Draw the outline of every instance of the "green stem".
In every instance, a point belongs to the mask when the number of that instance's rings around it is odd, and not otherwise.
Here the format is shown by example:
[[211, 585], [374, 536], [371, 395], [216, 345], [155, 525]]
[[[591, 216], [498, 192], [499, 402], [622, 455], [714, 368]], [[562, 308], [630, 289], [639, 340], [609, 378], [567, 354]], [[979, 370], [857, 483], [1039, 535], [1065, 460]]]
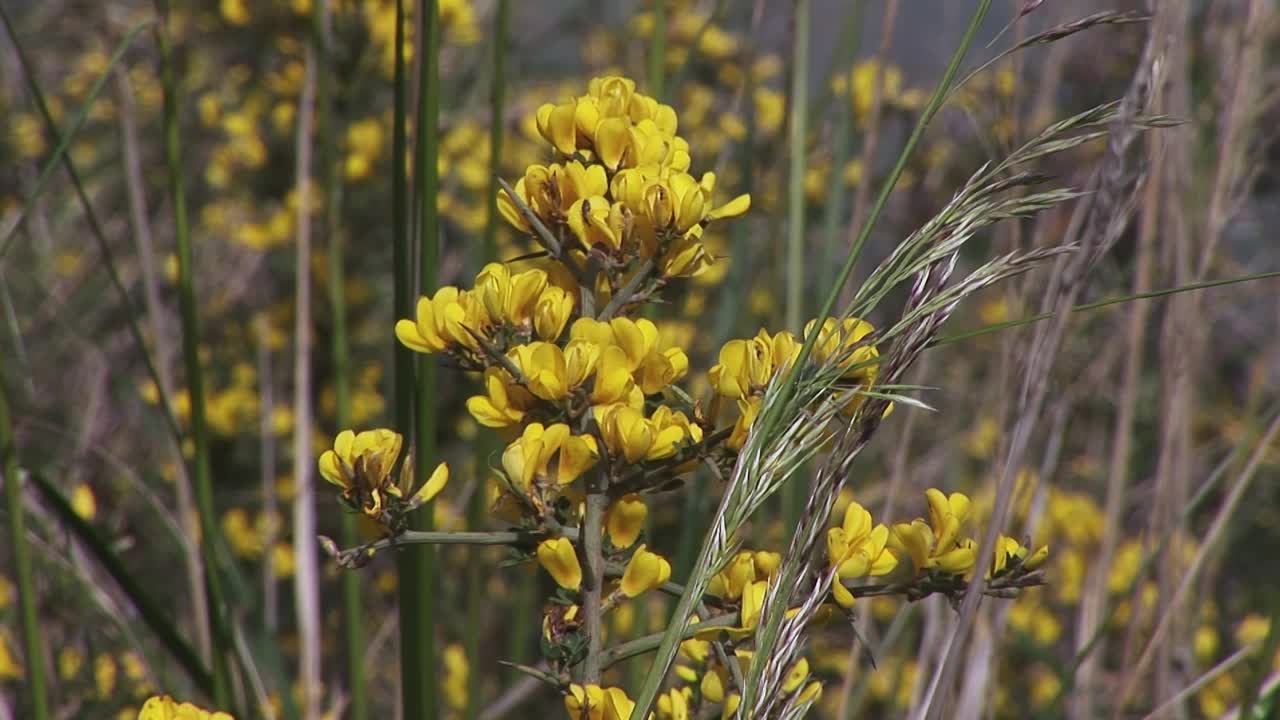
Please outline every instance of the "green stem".
[[[835, 283], [835, 261], [840, 243], [840, 221], [844, 213], [844, 201], [846, 194], [843, 176], [850, 150], [850, 137], [852, 129], [852, 97], [845, 97], [836, 104], [832, 135], [831, 163], [828, 178], [828, 191], [823, 220], [823, 245], [820, 287], [826, 287]], [[852, 66], [860, 39], [862, 4], [859, 0], [855, 0], [850, 5], [841, 43], [843, 50], [833, 65], [846, 75], [847, 88], [853, 88], [853, 71]], [[823, 110], [818, 110], [813, 117], [823, 117]], [[867, 182], [870, 174], [860, 181]]]
[[605, 473], [599, 472], [599, 477], [588, 491], [581, 538], [578, 544], [582, 558], [583, 577], [582, 586], [582, 608], [584, 620], [584, 628], [588, 638], [587, 653], [582, 666], [580, 682], [584, 684], [598, 684], [603, 667], [602, 659], [603, 637], [603, 588], [605, 576], [602, 542], [603, 518], [607, 502], [606, 488], [600, 486], [605, 482]]
[[806, 149], [809, 72], [810, 0], [795, 0], [793, 21], [794, 31], [788, 153], [789, 157], [788, 190], [788, 221], [786, 307], [785, 327], [794, 332], [800, 332], [802, 323], [804, 288], [804, 237], [805, 231], [804, 184], [806, 169]]
[[165, 145], [178, 263], [178, 289], [182, 331], [184, 363], [189, 396], [191, 437], [194, 447], [193, 470], [202, 537], [200, 543], [204, 559], [212, 642], [213, 701], [220, 707], [227, 708], [231, 702], [231, 684], [226, 655], [231, 646], [225, 615], [224, 591], [216, 550], [216, 541], [219, 531], [214, 508], [202, 364], [199, 357], [199, 327], [193, 280], [193, 260], [182, 171], [183, 163], [182, 144], [178, 121], [179, 101], [175, 59], [168, 32], [169, 13], [168, 0], [156, 0], [161, 23], [156, 33], [161, 56], [164, 101], [163, 116]]
[[29, 689], [34, 720], [48, 720], [50, 716], [44, 673], [45, 657], [42, 642], [42, 630], [37, 615], [37, 599], [25, 527], [25, 512], [22, 496], [22, 475], [11, 425], [8, 403], [3, 381], [3, 365], [0, 363], [0, 462], [3, 468], [10, 534], [10, 542], [19, 594], [22, 628], [25, 650], [26, 685]]
[[[496, 201], [500, 188], [498, 183], [501, 167], [504, 130], [505, 76], [505, 62], [510, 20], [510, 0], [498, 0], [494, 15], [490, 99], [489, 188], [484, 236], [480, 249], [480, 266], [499, 260], [497, 233], [500, 220]], [[467, 573], [467, 619], [464, 637], [464, 648], [469, 667], [465, 720], [476, 720], [481, 708], [481, 640], [483, 633], [486, 581], [484, 555], [478, 547], [470, 551]], [[483, 527], [486, 513], [486, 481], [490, 455], [499, 448], [490, 436], [477, 442], [476, 483], [467, 507], [467, 529], [478, 530]]]
[[212, 696], [212, 677], [195, 649], [190, 646], [177, 627], [154, 600], [153, 595], [140, 584], [124, 565], [110, 543], [76, 513], [64, 495], [45, 478], [38, 474], [32, 474], [30, 478], [44, 505], [48, 506], [69, 534], [77, 539], [80, 545], [119, 587], [124, 596], [132, 603], [139, 617], [151, 633], [169, 652], [191, 679], [199, 691]]
[[[16, 237], [50, 173], [60, 164], [64, 167], [73, 185], [91, 231], [96, 241], [111, 283], [122, 303], [131, 337], [137, 348], [149, 377], [157, 388], [164, 388], [155, 362], [146, 344], [128, 292], [123, 283], [101, 223], [72, 160], [66, 150], [71, 140], [83, 125], [110, 75], [138, 34], [153, 22], [146, 21], [135, 24], [120, 44], [90, 91], [69, 132], [65, 136], [61, 133], [51, 113], [26, 54], [7, 12], [0, 6], [0, 17], [10, 37], [33, 99], [40, 113], [46, 129], [55, 142], [56, 150], [47, 162], [11, 233], [11, 237]], [[177, 445], [181, 444], [182, 435], [168, 395], [161, 392], [159, 402], [166, 424]], [[5, 240], [4, 251], [8, 249], [9, 240]]]
[[[314, 21], [318, 53], [318, 105], [321, 173], [324, 179], [325, 222], [323, 231], [328, 240], [328, 284], [331, 312], [333, 377], [335, 400], [335, 424], [339, 430], [348, 428], [351, 421], [350, 357], [345, 298], [345, 256], [340, 214], [342, 186], [337, 167], [336, 119], [334, 109], [331, 31], [329, 25], [328, 0], [319, 0], [314, 7]], [[342, 581], [342, 600], [347, 679], [350, 696], [348, 717], [352, 720], [366, 720], [369, 716], [369, 696], [363, 666], [365, 636], [360, 577], [353, 573], [344, 573]], [[344, 544], [351, 545], [360, 542], [355, 514], [343, 513], [341, 530]]]
[[[1267, 279], [1280, 278], [1280, 271], [1272, 271], [1238, 277], [1193, 283], [1175, 287], [1128, 295], [1074, 306], [1070, 310], [1071, 314], [1090, 311], [1137, 300], [1157, 298], [1197, 290]], [[990, 325], [972, 331], [939, 337], [929, 343], [929, 347], [941, 346], [955, 343], [1012, 328], [1035, 323], [1051, 318], [1054, 313], [1043, 313], [1035, 315]]]
[[652, 0], [653, 28], [648, 56], [647, 76], [649, 87], [649, 94], [661, 103], [664, 98], [665, 64], [666, 16], [666, 0]]
[[[423, 294], [431, 294], [437, 282], [439, 223], [437, 206], [438, 178], [437, 174], [439, 97], [439, 69], [438, 65], [439, 21], [436, 0], [420, 0], [417, 7], [420, 36], [414, 52], [421, 52], [417, 118], [415, 175], [418, 228], [418, 286]], [[402, 686], [405, 717], [429, 720], [437, 716], [437, 663], [433, 622], [437, 607], [436, 554], [433, 546], [425, 545], [406, 552], [401, 560], [401, 632]], [[435, 455], [437, 420], [435, 412], [436, 364], [429, 355], [420, 355], [417, 359], [415, 394], [414, 467], [415, 487], [425, 483]], [[410, 529], [429, 532], [434, 526], [434, 502], [410, 515]]]

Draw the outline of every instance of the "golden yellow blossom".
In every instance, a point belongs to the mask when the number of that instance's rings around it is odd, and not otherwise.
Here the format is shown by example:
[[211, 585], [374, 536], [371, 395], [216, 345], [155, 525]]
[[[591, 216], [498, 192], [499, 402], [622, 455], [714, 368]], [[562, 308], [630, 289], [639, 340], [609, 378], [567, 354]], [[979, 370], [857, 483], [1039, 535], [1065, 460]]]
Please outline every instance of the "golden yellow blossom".
[[619, 588], [626, 597], [633, 598], [660, 586], [670, 578], [671, 568], [669, 561], [657, 554], [647, 550], [646, 546], [642, 544], [636, 550], [626, 567]]
[[168, 695], [152, 696], [145, 702], [138, 715], [137, 720], [235, 720], [230, 714], [224, 712], [204, 710], [190, 703], [179, 703]]
[[562, 588], [576, 590], [581, 586], [582, 578], [582, 570], [572, 543], [566, 538], [561, 537], [553, 539], [547, 539], [540, 543], [536, 552], [537, 559], [542, 566]]
[[928, 523], [920, 519], [894, 525], [891, 540], [893, 547], [906, 553], [912, 560], [916, 573], [936, 569], [949, 574], [960, 574], [968, 571], [974, 565], [976, 548], [973, 541], [959, 537], [960, 526], [968, 516], [971, 503], [967, 496], [957, 492], [947, 496], [937, 489], [930, 488], [926, 494], [929, 506], [930, 519]]
[[648, 511], [647, 506], [637, 493], [631, 493], [620, 498], [611, 505], [606, 512], [605, 527], [609, 538], [614, 547], [620, 549], [628, 548], [635, 543], [643, 529]]

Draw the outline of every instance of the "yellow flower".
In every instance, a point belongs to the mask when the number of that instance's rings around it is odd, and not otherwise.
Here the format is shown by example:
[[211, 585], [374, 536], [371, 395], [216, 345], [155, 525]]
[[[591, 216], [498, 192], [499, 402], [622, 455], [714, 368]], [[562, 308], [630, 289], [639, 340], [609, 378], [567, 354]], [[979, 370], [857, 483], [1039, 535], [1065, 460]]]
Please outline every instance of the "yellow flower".
[[699, 685], [700, 691], [705, 699], [713, 703], [720, 703], [724, 701], [724, 681], [719, 672], [709, 671], [703, 675]]
[[747, 586], [756, 581], [768, 580], [776, 571], [781, 561], [781, 556], [777, 553], [762, 551], [753, 552], [745, 550], [737, 553], [723, 569], [713, 577], [708, 586], [708, 594], [734, 601], [741, 598]]
[[138, 715], [138, 720], [235, 720], [230, 714], [223, 712], [204, 710], [190, 703], [179, 703], [168, 695], [150, 697], [144, 704]]
[[1038, 569], [1048, 557], [1048, 546], [1042, 546], [1032, 553], [1016, 539], [1000, 534], [994, 549], [994, 555], [993, 564], [987, 574], [987, 578], [997, 576], [1003, 572], [1012, 558], [1021, 561], [1020, 567], [1029, 572]]
[[838, 580], [852, 579], [868, 576], [882, 576], [892, 571], [897, 565], [897, 557], [885, 548], [890, 532], [883, 523], [873, 527], [871, 514], [857, 502], [850, 502], [845, 511], [842, 525], [828, 530], [827, 544], [829, 564], [837, 568]]
[[399, 496], [400, 492], [390, 478], [401, 450], [403, 439], [401, 435], [389, 429], [376, 429], [357, 433], [351, 430], [341, 431], [334, 440], [333, 449], [325, 451], [319, 458], [319, 473], [330, 483], [342, 489], [343, 499], [359, 502], [362, 510], [371, 515], [378, 515], [381, 511], [387, 494]]
[[[403, 437], [388, 428], [357, 432], [345, 429], [335, 438], [333, 449], [325, 451], [318, 460], [319, 473], [325, 480], [342, 489], [342, 499], [357, 507], [368, 516], [379, 519], [390, 498], [403, 500], [403, 490], [393, 480], [392, 473], [403, 443]], [[406, 512], [412, 510], [433, 499], [448, 482], [448, 466], [441, 462], [428, 479], [400, 509]], [[407, 460], [402, 470], [402, 478], [411, 478], [412, 466]]]
[[686, 720], [690, 719], [689, 699], [692, 689], [688, 687], [682, 688], [673, 688], [659, 696], [657, 700], [658, 717], [664, 720]]
[[807, 659], [802, 657], [789, 669], [783, 684], [783, 692], [788, 694], [795, 691], [809, 678], [810, 674], [809, 664]]
[[395, 332], [401, 343], [415, 351], [425, 353], [439, 352], [458, 346], [479, 350], [480, 346], [474, 335], [485, 335], [491, 322], [484, 303], [478, 300], [471, 292], [459, 291], [455, 286], [440, 287], [432, 298], [422, 297], [417, 303], [415, 320], [401, 319], [396, 323]]
[[582, 578], [582, 570], [572, 544], [567, 538], [561, 537], [553, 539], [547, 539], [540, 543], [536, 552], [537, 559], [542, 566], [562, 588], [576, 590], [581, 586]]
[[701, 442], [702, 428], [689, 422], [685, 414], [660, 405], [650, 418], [646, 418], [640, 410], [624, 405], [615, 405], [606, 409], [601, 420], [601, 430], [606, 444], [613, 453], [620, 455], [629, 463], [673, 457], [684, 444]]
[[731, 450], [738, 451], [742, 449], [749, 435], [749, 431], [758, 415], [762, 405], [762, 399], [758, 397], [738, 401], [737, 405], [739, 414], [729, 437], [726, 441], [726, 447]]
[[751, 583], [744, 588], [742, 595], [742, 601], [740, 613], [740, 631], [750, 631], [754, 629], [759, 621], [768, 587], [768, 580], [763, 580]]
[[473, 396], [467, 400], [467, 409], [480, 425], [492, 428], [501, 428], [510, 426], [521, 422], [526, 411], [534, 407], [536, 400], [530, 392], [512, 381], [506, 371], [495, 367], [486, 368], [484, 379], [486, 394]]
[[635, 543], [644, 527], [648, 510], [647, 506], [636, 492], [621, 497], [611, 505], [606, 512], [605, 525], [609, 538], [615, 548], [622, 549], [628, 548]]
[[519, 327], [531, 325], [535, 307], [543, 290], [547, 287], [547, 275], [543, 270], [534, 269], [512, 274], [507, 265], [500, 263], [490, 263], [483, 268], [476, 278], [473, 292], [479, 297], [491, 322], [501, 322]]
[[735, 717], [741, 702], [741, 696], [737, 693], [732, 693], [725, 700], [721, 713], [721, 720], [728, 720]]
[[583, 686], [575, 683], [570, 685], [569, 692], [565, 695], [564, 704], [570, 720], [629, 720], [635, 704], [620, 687], [602, 688], [597, 685]]
[[[869, 384], [875, 381], [880, 366], [875, 362], [878, 357], [878, 351], [874, 345], [859, 343], [874, 331], [874, 327], [863, 319], [849, 318], [839, 322], [833, 318], [828, 318], [823, 322], [813, 349], [813, 356], [818, 363], [832, 362], [846, 369], [843, 379], [859, 384]], [[811, 320], [805, 326], [804, 337], [808, 337], [816, 325], [816, 320]]]
[[468, 694], [468, 683], [470, 670], [468, 661], [465, 651], [461, 645], [455, 643], [447, 646], [443, 652], [444, 676], [442, 680], [443, 695], [448, 706], [455, 710], [461, 710], [467, 708]]
[[625, 569], [620, 585], [621, 592], [628, 598], [634, 598], [649, 590], [659, 587], [669, 579], [671, 574], [671, 567], [669, 562], [664, 558], [647, 550], [643, 544], [638, 547]]
[[973, 567], [975, 559], [974, 541], [958, 537], [960, 526], [968, 516], [971, 503], [968, 497], [959, 492], [946, 496], [939, 490], [930, 488], [926, 493], [930, 512], [930, 523], [917, 519], [910, 522], [896, 524], [893, 528], [891, 544], [911, 557], [916, 573], [936, 569], [949, 574], [963, 574]]
[[750, 395], [762, 393], [774, 375], [792, 362], [799, 353], [801, 345], [791, 333], [784, 331], [771, 335], [762, 328], [754, 338], [731, 340], [721, 348], [718, 364], [712, 367], [708, 374], [713, 389], [722, 396], [734, 399], [741, 399]]
[[536, 335], [542, 340], [553, 342], [558, 339], [563, 331], [574, 308], [575, 301], [573, 294], [560, 287], [553, 285], [548, 285], [540, 294], [534, 307], [533, 322]]
[[552, 457], [558, 454], [559, 460], [554, 478], [558, 485], [569, 485], [596, 461], [598, 453], [595, 437], [588, 435], [571, 436], [569, 425], [560, 422], [545, 427], [540, 423], [531, 423], [524, 428], [521, 437], [508, 446], [502, 455], [502, 465], [509, 478], [529, 494], [536, 478], [552, 476], [549, 466]]

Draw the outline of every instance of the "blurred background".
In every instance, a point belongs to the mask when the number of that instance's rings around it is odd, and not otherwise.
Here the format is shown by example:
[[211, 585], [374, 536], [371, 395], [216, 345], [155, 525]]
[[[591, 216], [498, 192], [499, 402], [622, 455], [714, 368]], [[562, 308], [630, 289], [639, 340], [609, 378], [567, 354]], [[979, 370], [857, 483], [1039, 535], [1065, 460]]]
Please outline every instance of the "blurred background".
[[[17, 456], [29, 476], [22, 493], [54, 717], [131, 719], [153, 691], [202, 700], [136, 602], [141, 593], [199, 654], [210, 642], [199, 588], [201, 560], [187, 442], [175, 444], [160, 401], [167, 395], [184, 436], [192, 420], [183, 367], [172, 186], [166, 169], [160, 53], [151, 27], [124, 43], [131, 28], [156, 16], [151, 3], [0, 0], [9, 24], [0, 46], [0, 355]], [[1274, 276], [1073, 314], [1048, 378], [1048, 399], [1017, 470], [1016, 529], [1051, 548], [1047, 586], [985, 609], [967, 650], [951, 718], [1088, 718], [1104, 716], [1222, 717], [1251, 694], [1271, 703], [1280, 659], [1270, 630], [1280, 612], [1280, 445], [1275, 434], [1280, 388], [1280, 281]], [[178, 123], [193, 254], [215, 512], [237, 638], [255, 668], [244, 694], [269, 717], [298, 717], [297, 556], [294, 505], [313, 502], [320, 534], [341, 538], [343, 512], [328, 486], [298, 494], [294, 435], [307, 432], [318, 455], [340, 429], [390, 426], [394, 413], [391, 201], [394, 1], [331, 0], [324, 76], [332, 113], [300, 141], [316, 0], [195, 0], [174, 4], [170, 22], [182, 82]], [[690, 353], [689, 391], [697, 398], [723, 341], [785, 326], [788, 153], [796, 62], [806, 62], [803, 317], [812, 316], [967, 24], [973, 0], [812, 0], [809, 46], [796, 61], [796, 3], [782, 0], [548, 1], [510, 3], [509, 35], [495, 34], [496, 0], [441, 1], [440, 284], [466, 285], [486, 260], [492, 166], [511, 182], [550, 155], [532, 120], [537, 106], [582, 94], [590, 77], [623, 73], [676, 110], [697, 171], [714, 170], [725, 197], [751, 192], [753, 212], [706, 241], [719, 258], [707, 273], [671, 287], [654, 319]], [[1103, 25], [1005, 57], [957, 91], [928, 130], [878, 224], [853, 282], [942, 206], [970, 174], [1050, 123], [1125, 94], [1150, 33], [1160, 33], [1167, 60], [1155, 111], [1187, 121], [1139, 140], [1135, 151], [1148, 178], [1127, 231], [1082, 288], [1081, 304], [1279, 270], [1277, 9], [1266, 0], [1159, 2], [1150, 21]], [[989, 510], [1008, 449], [1031, 330], [1016, 328], [953, 341], [930, 350], [913, 375], [938, 413], [899, 408], [860, 460], [846, 496], [897, 520], [925, 514], [924, 489], [964, 490]], [[535, 663], [550, 578], [498, 548], [442, 547], [438, 553], [437, 649], [441, 711], [443, 717], [548, 717], [562, 714], [560, 697], [498, 662]], [[860, 606], [858, 630], [875, 653], [854, 653], [848, 626], [815, 634], [807, 655], [826, 686], [818, 717], [910, 717], [938, 660], [939, 638], [955, 614], [940, 597], [912, 604], [886, 597]], [[351, 717], [351, 655], [343, 585], [356, 594], [369, 717], [395, 717], [399, 686], [395, 559], [388, 553], [359, 570], [342, 571], [322, 556], [315, 592], [321, 603], [323, 695], [328, 718]], [[501, 521], [468, 510], [468, 498], [485, 497], [494, 453], [463, 406], [476, 381], [448, 368], [440, 373], [438, 451], [454, 475], [435, 507], [437, 528], [501, 529]], [[965, 65], [970, 69], [1023, 39], [1100, 11], [1149, 12], [1143, 2], [996, 2]], [[720, 489], [705, 477], [651, 505], [648, 540], [687, 574]], [[0, 719], [31, 716], [12, 549], [0, 545]], [[1039, 271], [985, 291], [943, 330], [954, 335], [1041, 312], [1047, 275]], [[1056, 240], [1070, 224], [1070, 207], [1000, 226], [967, 245], [962, 265]], [[307, 234], [311, 278], [309, 378], [298, 386], [296, 347], [298, 243]], [[654, 594], [619, 609], [610, 631], [623, 638], [661, 631], [671, 604]], [[1096, 142], [1036, 169], [1083, 188], [1104, 149]], [[747, 543], [780, 551], [795, 509], [786, 497]], [[60, 143], [40, 113], [32, 79], [63, 136], [84, 196], [52, 156]], [[350, 367], [334, 364], [335, 307], [344, 308]], [[610, 683], [633, 685], [646, 669], [643, 657], [612, 669]], [[503, 93], [498, 162], [491, 166], [493, 88]], [[494, 240], [501, 259], [529, 250], [502, 224]], [[332, 240], [343, 241], [341, 305], [334, 305]], [[336, 375], [349, 372], [349, 420], [339, 424]], [[319, 187], [322, 199], [300, 215], [298, 185]], [[143, 339], [161, 383], [153, 381], [136, 339]], [[1150, 648], [1153, 657], [1139, 679], [1128, 672]], [[1112, 707], [1134, 680], [1127, 706]]]

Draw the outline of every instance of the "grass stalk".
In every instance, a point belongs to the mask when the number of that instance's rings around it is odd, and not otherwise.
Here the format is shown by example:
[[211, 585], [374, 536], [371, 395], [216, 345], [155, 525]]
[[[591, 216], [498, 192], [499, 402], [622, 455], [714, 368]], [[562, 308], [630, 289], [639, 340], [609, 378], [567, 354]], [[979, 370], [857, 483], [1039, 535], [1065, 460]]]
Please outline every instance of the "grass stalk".
[[[951, 57], [947, 68], [913, 129], [888, 176], [885, 180], [867, 217], [853, 243], [836, 279], [816, 317], [818, 325], [831, 316], [843, 288], [850, 278], [862, 251], [890, 196], [930, 122], [941, 108], [982, 22], [990, 10], [991, 0], [980, 0], [958, 47]], [[780, 401], [773, 406], [782, 409], [794, 393], [801, 372], [811, 355], [818, 333], [812, 333], [805, 341], [797, 358], [780, 387]], [[758, 431], [768, 437], [776, 432], [781, 418], [779, 413], [770, 413], [756, 420], [761, 426]]]
[[[851, 96], [837, 102], [832, 132], [831, 160], [823, 219], [823, 244], [820, 283], [816, 283], [819, 288], [831, 286], [835, 279], [835, 262], [840, 242], [840, 221], [844, 211], [844, 200], [846, 193], [843, 179], [844, 169], [850, 153], [850, 139], [853, 123], [853, 104]], [[847, 87], [853, 88], [853, 63], [856, 58], [862, 25], [863, 2], [853, 0], [850, 5], [840, 44], [841, 50], [836, 51], [839, 58], [833, 65], [846, 76]], [[864, 177], [864, 183], [870, 179]]]
[[[420, 59], [415, 173], [418, 226], [418, 286], [423, 294], [429, 294], [435, 286], [438, 259], [439, 222], [436, 200], [439, 182], [437, 172], [439, 96], [439, 68], [438, 64], [439, 22], [436, 0], [419, 0], [418, 21], [422, 33], [414, 50]], [[402, 687], [405, 717], [429, 720], [437, 715], [436, 658], [433, 620], [436, 612], [436, 555], [434, 547], [426, 545], [405, 552], [401, 567], [401, 631]], [[435, 411], [436, 368], [433, 357], [423, 355], [418, 357], [415, 390], [414, 472], [417, 485], [425, 482], [434, 457], [437, 426]], [[433, 528], [434, 504], [430, 504], [411, 515], [410, 526], [413, 530], [428, 531]]]
[[788, 209], [786, 308], [785, 324], [787, 329], [799, 333], [802, 324], [805, 275], [804, 260], [805, 210], [804, 182], [806, 169], [806, 145], [808, 122], [810, 31], [810, 0], [795, 0], [793, 16], [794, 32], [789, 120], [787, 205]]
[[212, 696], [212, 677], [200, 657], [153, 599], [154, 594], [145, 590], [126, 568], [111, 546], [93, 527], [77, 514], [61, 491], [40, 474], [32, 474], [30, 478], [44, 505], [48, 507], [71, 537], [75, 538], [88, 554], [119, 587], [123, 595], [133, 606], [143, 623], [186, 673], [200, 692]]
[[164, 139], [178, 263], [178, 291], [183, 340], [183, 354], [190, 404], [190, 426], [194, 452], [192, 463], [201, 533], [201, 548], [204, 556], [206, 589], [210, 611], [213, 701], [220, 707], [229, 707], [231, 702], [231, 685], [227, 657], [230, 646], [223, 584], [216, 551], [216, 539], [220, 533], [214, 508], [209, 450], [209, 434], [206, 414], [203, 369], [199, 357], [200, 343], [199, 326], [193, 279], [193, 260], [183, 176], [183, 148], [178, 119], [180, 103], [175, 53], [169, 38], [169, 0], [155, 0], [161, 21], [157, 30], [164, 100], [163, 107]]
[[665, 0], [652, 0], [653, 30], [647, 60], [647, 78], [649, 86], [649, 94], [660, 102], [664, 101], [665, 69], [665, 62], [666, 50], [665, 46], [667, 25]]
[[[874, 62], [875, 71], [871, 89], [871, 94], [860, 156], [863, 177], [856, 187], [850, 228], [851, 233], [863, 226], [873, 173], [880, 142], [887, 68], [899, 7], [899, 0], [886, 0], [880, 31], [880, 43], [877, 49]], [[849, 102], [853, 104], [855, 89], [853, 73], [851, 68], [848, 83]], [[846, 293], [852, 293], [850, 288]]]
[[316, 536], [314, 469], [312, 439], [313, 426], [311, 353], [313, 345], [311, 254], [312, 243], [311, 222], [313, 185], [311, 181], [317, 74], [317, 51], [310, 43], [306, 48], [304, 78], [298, 113], [296, 174], [297, 212], [295, 272], [296, 276], [294, 364], [294, 415], [293, 461], [296, 488], [294, 502], [295, 563], [294, 584], [299, 640], [299, 679], [302, 689], [302, 717], [306, 720], [317, 720], [321, 713], [321, 620], [320, 613], [318, 551], [311, 539]]
[[[393, 130], [391, 168], [392, 242], [392, 266], [394, 319], [412, 316], [410, 247], [406, 167], [407, 159], [407, 120], [408, 116], [405, 44], [406, 0], [396, 0], [394, 40], [393, 111]], [[393, 338], [393, 397], [395, 427], [403, 434], [411, 433], [413, 405], [413, 353]], [[396, 559], [399, 572], [398, 599], [402, 619], [410, 622], [417, 606], [417, 585], [405, 582], [413, 576], [417, 558], [416, 553], [400, 553]], [[407, 661], [416, 657], [407, 628], [401, 623], [401, 671], [400, 689], [402, 714], [414, 703], [417, 682], [408, 680]]]
[[[331, 351], [335, 404], [335, 425], [339, 431], [351, 425], [351, 393], [350, 356], [345, 294], [345, 246], [341, 226], [341, 183], [337, 162], [337, 125], [332, 78], [332, 34], [328, 0], [320, 0], [314, 7], [318, 75], [317, 98], [320, 163], [324, 186], [324, 231], [328, 245], [328, 282], [331, 322]], [[350, 696], [348, 717], [352, 720], [367, 720], [369, 713], [368, 691], [362, 662], [366, 643], [360, 577], [355, 572], [342, 574], [342, 600], [347, 679], [347, 686]], [[342, 514], [342, 535], [344, 544], [350, 546], [360, 542], [355, 513]]]
[[7, 396], [3, 380], [3, 356], [0, 354], [0, 462], [3, 468], [11, 550], [18, 589], [25, 660], [25, 683], [29, 693], [33, 720], [49, 720], [50, 714], [44, 673], [45, 657], [42, 640], [42, 632], [37, 613], [37, 598], [25, 526], [25, 512], [22, 495], [22, 474], [12, 427]]
[[[130, 83], [122, 68], [115, 71], [120, 114], [120, 132], [131, 226], [136, 243], [139, 269], [143, 286], [145, 307], [155, 349], [155, 366], [158, 377], [157, 388], [170, 408], [176, 385], [173, 375], [174, 340], [166, 330], [161, 299], [157, 256], [148, 213], [135, 101]], [[210, 650], [209, 614], [203, 589], [203, 562], [197, 545], [186, 540], [182, 546], [191, 605], [191, 624], [195, 631], [197, 645], [203, 657], [208, 657]], [[181, 527], [187, 539], [196, 537], [199, 530], [191, 479], [182, 456], [180, 435], [174, 434], [171, 454], [175, 470], [175, 505]]]
[[[491, 62], [489, 170], [490, 182], [486, 205], [486, 222], [479, 265], [499, 260], [497, 236], [499, 221], [496, 200], [499, 190], [503, 140], [505, 128], [504, 113], [506, 86], [506, 57], [510, 20], [510, 0], [498, 0], [494, 13]], [[464, 638], [464, 650], [470, 666], [467, 691], [467, 703], [464, 714], [465, 720], [476, 720], [481, 708], [481, 641], [484, 620], [482, 610], [485, 605], [485, 575], [482, 562], [484, 555], [481, 548], [472, 548], [467, 571], [467, 617]], [[482, 530], [486, 511], [486, 484], [490, 454], [497, 448], [490, 437], [477, 443], [477, 480], [467, 506], [467, 529], [475, 531]]]
[[[795, 0], [792, 20], [794, 33], [791, 66], [792, 73], [789, 100], [790, 108], [788, 146], [786, 290], [785, 301], [785, 328], [797, 333], [802, 332], [806, 281], [805, 264], [805, 178], [807, 161], [806, 148], [808, 126], [810, 39], [811, 21], [810, 0]], [[806, 488], [799, 483], [792, 483], [782, 495], [782, 528], [794, 528], [802, 506]]]
[[[906, 166], [926, 127], [940, 108], [991, 4], [990, 0], [981, 0], [958, 47], [952, 56], [947, 69], [908, 139], [854, 243], [849, 255], [817, 318], [818, 327], [830, 315], [874, 226], [887, 203], [888, 198]], [[756, 648], [742, 696], [742, 707], [752, 708], [758, 683], [778, 641], [784, 616], [785, 607], [780, 611], [766, 608], [756, 632]], [[807, 364], [818, 334], [814, 332], [807, 337], [796, 360], [778, 390], [778, 402], [763, 410], [756, 422], [762, 427], [752, 429], [766, 438], [774, 437], [797, 390], [801, 371]], [[800, 568], [794, 563], [784, 563], [775, 581], [779, 587], [791, 587]]]

